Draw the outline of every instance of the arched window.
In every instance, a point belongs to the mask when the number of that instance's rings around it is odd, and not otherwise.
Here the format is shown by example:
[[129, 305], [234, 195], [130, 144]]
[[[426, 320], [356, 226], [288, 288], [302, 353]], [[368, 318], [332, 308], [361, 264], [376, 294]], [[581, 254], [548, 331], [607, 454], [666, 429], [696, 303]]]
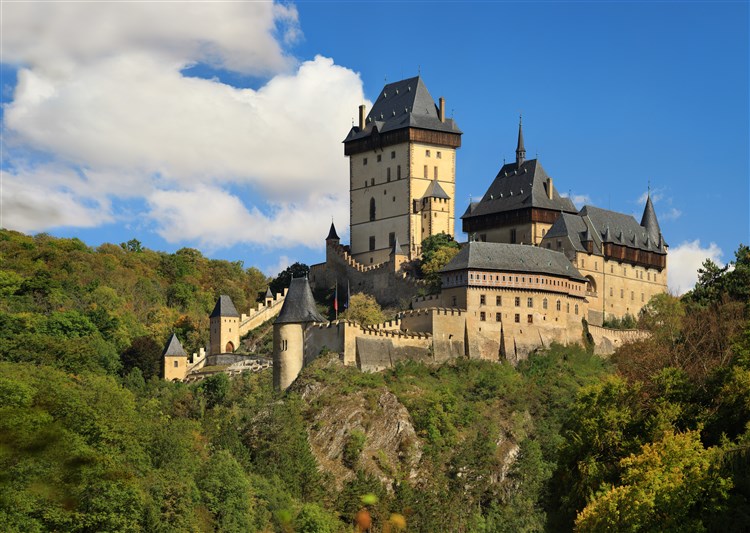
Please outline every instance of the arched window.
[[561, 311], [561, 301], [559, 300], [557, 300], [556, 305], [556, 309], [557, 311]]
[[231, 341], [226, 344], [226, 353], [233, 353], [234, 351], [234, 346], [232, 342]]
[[547, 298], [544, 298], [543, 301], [543, 308], [544, 310], [548, 309], [548, 302]]
[[586, 291], [591, 294], [595, 295], [597, 292], [596, 282], [592, 276], [586, 276]]
[[375, 199], [371, 197], [370, 204], [370, 221], [374, 221], [376, 217], [376, 210]]

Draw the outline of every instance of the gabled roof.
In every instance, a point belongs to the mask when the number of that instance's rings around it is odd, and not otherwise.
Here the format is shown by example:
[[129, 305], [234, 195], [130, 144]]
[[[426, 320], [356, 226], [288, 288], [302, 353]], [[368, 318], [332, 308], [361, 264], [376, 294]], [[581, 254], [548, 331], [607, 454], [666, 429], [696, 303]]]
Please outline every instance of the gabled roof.
[[295, 323], [323, 322], [326, 321], [318, 312], [308, 281], [306, 277], [301, 277], [292, 279], [280, 313], [274, 323], [276, 324]]
[[365, 121], [365, 127], [361, 131], [357, 125], [351, 129], [344, 142], [350, 141], [365, 137], [371, 134], [374, 127], [381, 133], [409, 127], [460, 134], [462, 133], [453, 120], [446, 117], [444, 122], [440, 120], [436, 104], [421, 78], [417, 76], [386, 85], [377, 98]]
[[238, 317], [240, 316], [235, 307], [231, 299], [228, 295], [220, 295], [214, 308], [209, 318], [220, 317]]
[[326, 240], [330, 240], [334, 239], [335, 240], [340, 240], [339, 236], [337, 234], [334, 223], [332, 222], [329, 231], [329, 233], [327, 237], [326, 236]]
[[176, 335], [173, 333], [162, 355], [163, 357], [172, 356], [183, 356], [187, 357], [187, 354], [184, 349]]
[[429, 198], [431, 197], [444, 199], [448, 200], [450, 197], [439, 183], [437, 179], [433, 179], [428, 186], [423, 198]]
[[548, 176], [538, 159], [524, 161], [519, 167], [515, 162], [504, 164], [481, 200], [461, 217], [462, 219], [532, 207], [565, 212], [575, 213], [577, 209], [569, 198], [561, 196], [553, 186], [553, 199], [548, 198], [546, 187]]
[[574, 248], [579, 251], [585, 251], [584, 242], [587, 232], [593, 242], [593, 252], [601, 255], [603, 243], [611, 243], [641, 250], [664, 254], [666, 251], [658, 236], [654, 239], [646, 228], [640, 225], [632, 216], [591, 206], [584, 206], [577, 215], [563, 213], [555, 222], [545, 236], [543, 241], [555, 238], [569, 238]]
[[493, 270], [526, 273], [535, 273], [553, 275], [581, 281], [586, 280], [562, 253], [536, 246], [500, 243], [482, 242], [467, 242], [456, 256], [440, 272], [448, 272], [469, 269]]

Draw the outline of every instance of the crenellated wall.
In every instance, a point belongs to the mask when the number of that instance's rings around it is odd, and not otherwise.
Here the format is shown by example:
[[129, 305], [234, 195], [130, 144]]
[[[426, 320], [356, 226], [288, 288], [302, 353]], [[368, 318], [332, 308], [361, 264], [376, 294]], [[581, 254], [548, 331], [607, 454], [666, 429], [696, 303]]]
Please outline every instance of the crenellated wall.
[[278, 293], [272, 298], [268, 298], [257, 304], [256, 308], [248, 314], [242, 314], [239, 323], [239, 336], [242, 336], [279, 314], [288, 290], [288, 288], [284, 288], [282, 293]]

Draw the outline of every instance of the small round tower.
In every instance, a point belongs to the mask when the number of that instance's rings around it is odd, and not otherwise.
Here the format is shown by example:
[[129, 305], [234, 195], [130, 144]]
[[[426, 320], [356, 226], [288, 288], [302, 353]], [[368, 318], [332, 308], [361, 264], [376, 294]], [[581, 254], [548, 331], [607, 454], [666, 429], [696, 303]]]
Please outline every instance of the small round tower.
[[305, 332], [310, 323], [326, 321], [317, 311], [314, 299], [307, 278], [292, 279], [280, 313], [274, 324], [273, 355], [273, 383], [276, 390], [286, 390], [299, 374], [304, 365], [305, 343]]

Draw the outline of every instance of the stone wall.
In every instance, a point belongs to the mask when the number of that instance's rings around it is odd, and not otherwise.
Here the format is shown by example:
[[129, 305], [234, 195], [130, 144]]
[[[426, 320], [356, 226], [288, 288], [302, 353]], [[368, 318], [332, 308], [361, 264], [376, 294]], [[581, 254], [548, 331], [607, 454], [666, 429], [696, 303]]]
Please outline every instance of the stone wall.
[[650, 335], [649, 331], [635, 329], [621, 330], [606, 328], [589, 324], [589, 332], [593, 338], [595, 347], [594, 352], [600, 355], [611, 355], [618, 348], [624, 344], [648, 338]]
[[249, 314], [242, 314], [239, 323], [239, 335], [240, 337], [278, 315], [280, 313], [288, 288], [284, 288], [283, 293], [278, 293], [272, 298], [265, 299], [264, 302], [258, 303], [255, 309], [250, 311]]
[[351, 293], [363, 292], [374, 296], [381, 306], [392, 306], [407, 302], [416, 295], [419, 288], [423, 286], [422, 281], [411, 278], [403, 272], [396, 272], [392, 261], [388, 261], [375, 265], [363, 265], [355, 261], [343, 246], [337, 245], [327, 245], [326, 263], [312, 265], [310, 269], [309, 280], [313, 289], [334, 287], [338, 280], [339, 287], [345, 286], [348, 280]]

